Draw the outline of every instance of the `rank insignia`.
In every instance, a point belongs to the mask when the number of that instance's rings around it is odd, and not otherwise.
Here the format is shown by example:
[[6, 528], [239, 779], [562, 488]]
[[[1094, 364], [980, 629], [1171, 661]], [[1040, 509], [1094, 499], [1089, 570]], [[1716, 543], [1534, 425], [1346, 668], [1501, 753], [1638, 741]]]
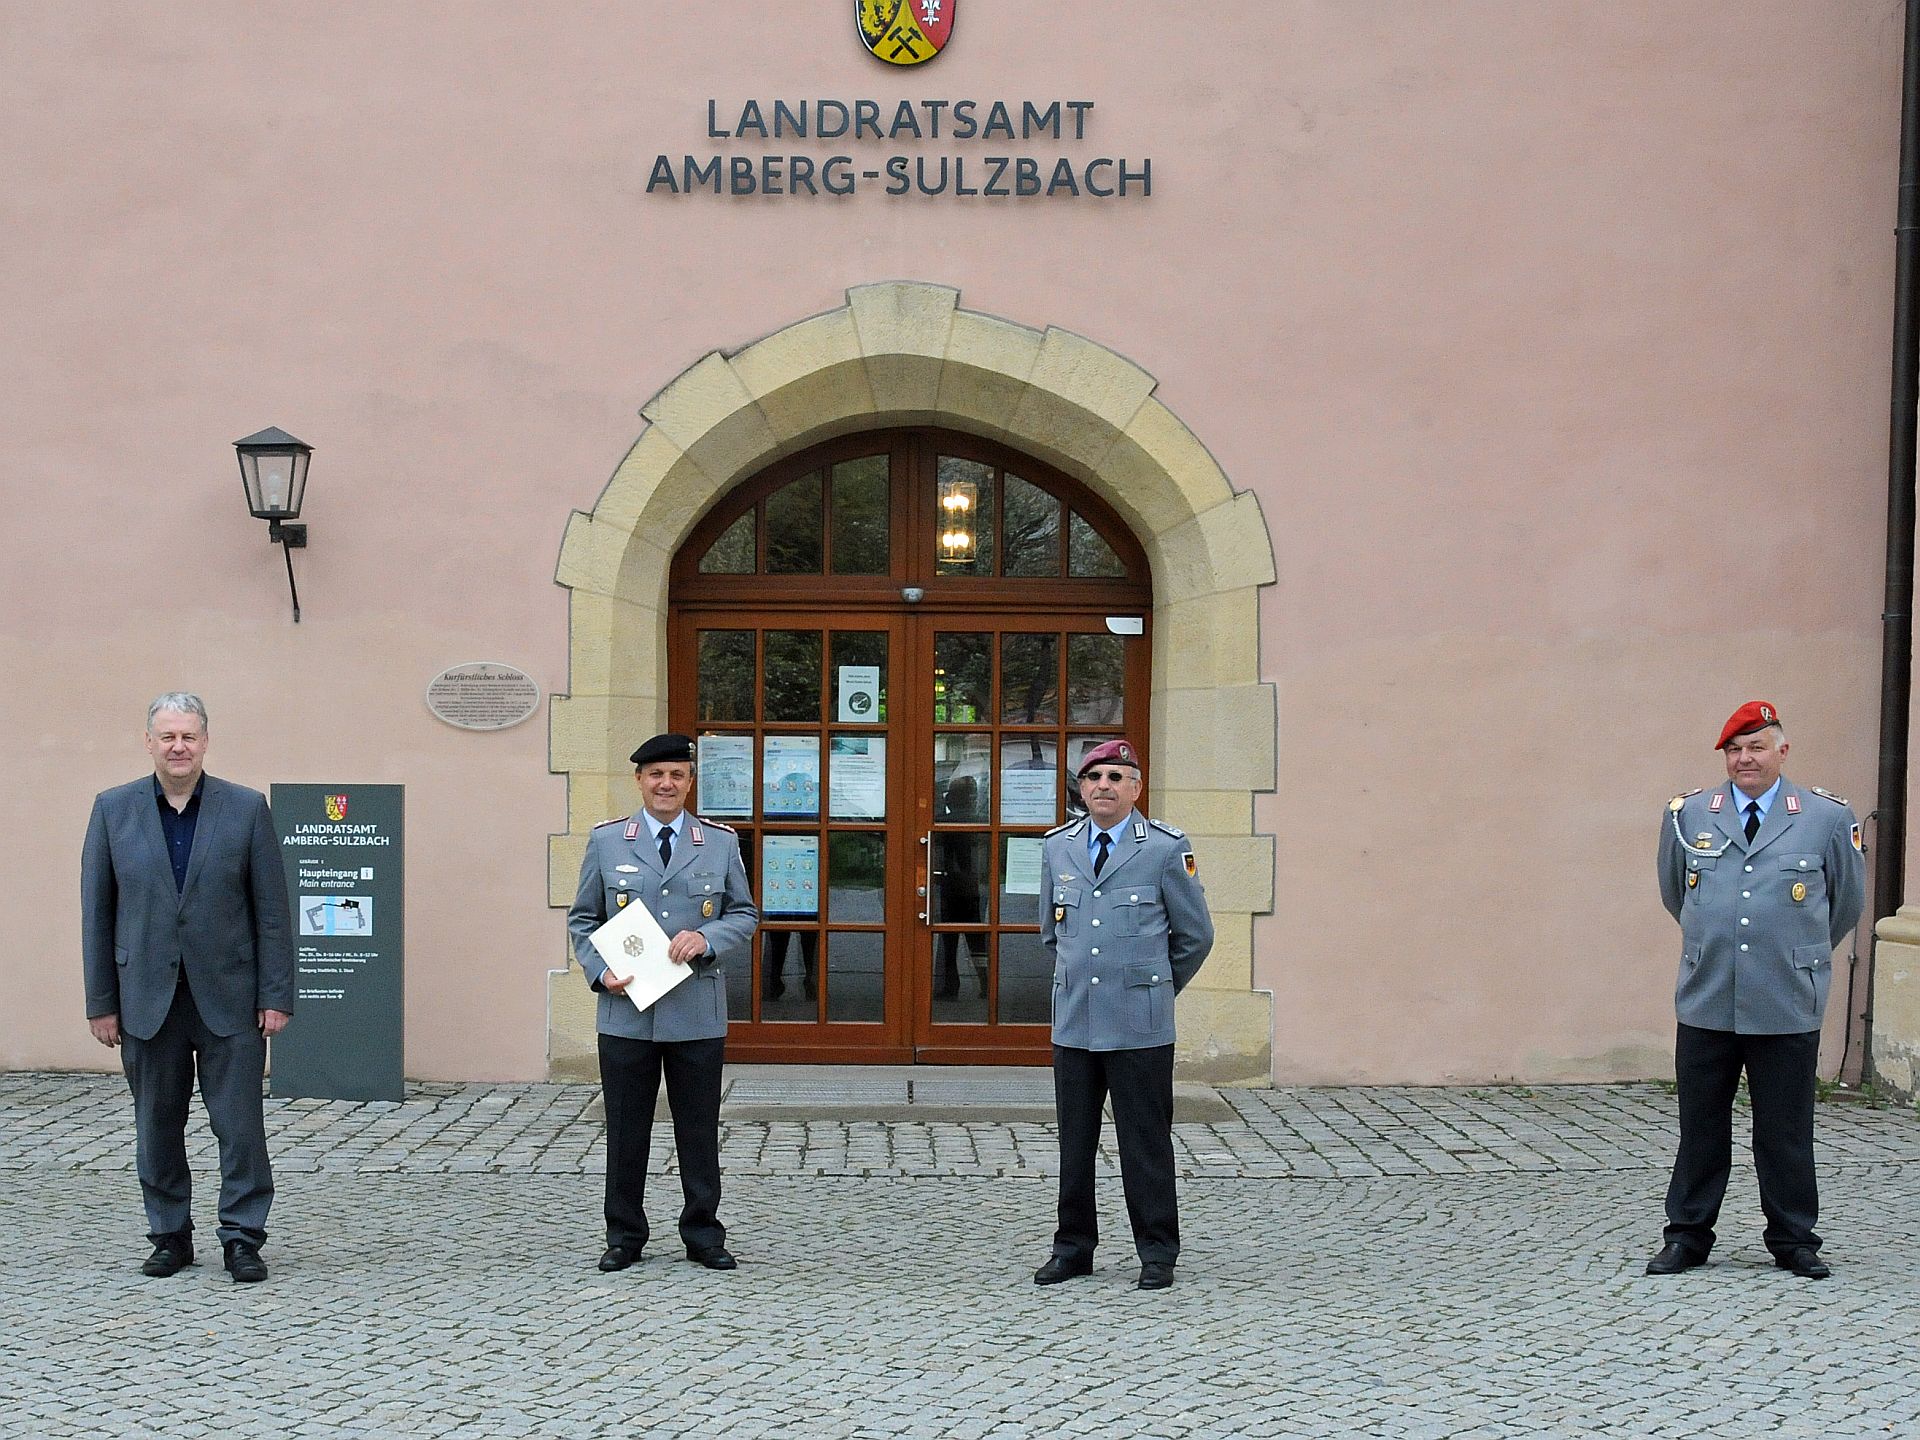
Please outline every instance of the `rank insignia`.
[[864, 45], [875, 57], [892, 65], [909, 66], [923, 63], [939, 53], [951, 36], [957, 0], [855, 0], [856, 23]]
[[1197, 862], [1193, 853], [1189, 851], [1183, 854], [1183, 862], [1186, 872], [1190, 877], [1197, 878]]
[[1785, 808], [1788, 814], [1799, 814], [1800, 806], [1798, 796], [1789, 793], [1785, 798]]
[[714, 914], [714, 902], [710, 899], [703, 900], [701, 912], [703, 918], [711, 918]]
[[1699, 880], [1699, 876], [1697, 871], [1689, 871], [1686, 882], [1689, 889], [1697, 888]]
[[1726, 791], [1717, 791], [1711, 798], [1709, 805], [1710, 812], [1717, 813], [1722, 809], [1726, 799]]
[[701, 826], [697, 824], [690, 824], [689, 828], [689, 832], [691, 843], [697, 846], [704, 843]]
[[1807, 893], [1807, 888], [1804, 882], [1796, 881], [1791, 888], [1791, 897], [1795, 903], [1800, 903], [1805, 900]]
[[1862, 825], [1855, 821], [1850, 828], [1850, 839], [1852, 847], [1858, 852], [1863, 852]]
[[626, 826], [624, 833], [624, 838], [630, 841], [637, 839], [639, 832], [639, 822], [630, 820]]
[[630, 897], [630, 893], [626, 892], [622, 892], [617, 894], [616, 900], [617, 908], [624, 908], [629, 903]]

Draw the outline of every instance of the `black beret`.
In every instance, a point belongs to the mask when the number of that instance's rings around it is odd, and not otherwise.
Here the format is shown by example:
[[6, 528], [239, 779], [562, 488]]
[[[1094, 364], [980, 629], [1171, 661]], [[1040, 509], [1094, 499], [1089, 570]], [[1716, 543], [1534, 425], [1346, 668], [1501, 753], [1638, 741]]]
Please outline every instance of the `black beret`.
[[654, 763], [675, 762], [693, 763], [694, 755], [694, 742], [688, 735], [675, 733], [667, 733], [652, 737], [637, 748], [629, 758], [638, 769]]

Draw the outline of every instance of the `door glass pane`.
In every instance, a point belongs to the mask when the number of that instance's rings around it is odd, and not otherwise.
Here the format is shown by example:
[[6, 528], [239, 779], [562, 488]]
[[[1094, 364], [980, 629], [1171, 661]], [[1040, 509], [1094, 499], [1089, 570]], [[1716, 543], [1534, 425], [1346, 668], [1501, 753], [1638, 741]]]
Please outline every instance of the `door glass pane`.
[[818, 472], [810, 472], [775, 491], [766, 501], [768, 539], [767, 552], [767, 573], [772, 574], [821, 574], [823, 524], [821, 479]]
[[1020, 735], [1008, 734], [1001, 741], [1000, 786], [1000, 822], [1007, 825], [1050, 827], [1056, 822], [1060, 779], [1057, 760], [1057, 741], [1050, 735]]
[[828, 987], [827, 1018], [829, 1022], [881, 1022], [884, 1014], [884, 933], [832, 931], [827, 939]]
[[987, 734], [950, 733], [934, 735], [935, 794], [938, 798], [938, 821], [945, 823], [984, 823], [990, 818], [991, 778], [989, 773], [991, 740]]
[[1069, 575], [1076, 577], [1123, 577], [1124, 571], [1115, 552], [1086, 519], [1076, 512], [1071, 515], [1069, 547]]
[[842, 575], [884, 575], [889, 570], [889, 458], [885, 454], [841, 462], [832, 467], [832, 573]]
[[1006, 633], [1002, 635], [1001, 674], [1001, 722], [1005, 724], [1052, 724], [1058, 720], [1058, 635]]
[[759, 891], [761, 914], [769, 920], [817, 919], [818, 909], [818, 836], [769, 834], [762, 839], [763, 858]]
[[888, 635], [884, 632], [833, 631], [831, 639], [835, 718], [842, 723], [880, 723], [885, 721], [888, 649]]
[[885, 819], [887, 811], [886, 778], [886, 757], [887, 737], [877, 734], [834, 734], [830, 739], [828, 787], [830, 819], [839, 820], [868, 820]]
[[934, 837], [933, 905], [931, 918], [935, 924], [980, 924], [986, 919], [986, 899], [990, 837], [985, 833], [936, 831]]
[[699, 572], [705, 574], [752, 574], [755, 568], [755, 511], [751, 508], [726, 529], [712, 544], [699, 562]]
[[1012, 576], [1057, 576], [1060, 572], [1060, 540], [1062, 503], [1049, 493], [1008, 472], [1004, 478], [1005, 510], [1005, 574]]
[[940, 933], [934, 937], [934, 959], [931, 992], [933, 1022], [942, 1024], [985, 1024], [988, 1020], [988, 991], [989, 985], [988, 940], [985, 931]]
[[809, 930], [763, 930], [760, 935], [761, 957], [761, 1016], [762, 1021], [811, 1023], [817, 1021], [817, 931]]
[[1037, 933], [1013, 933], [1002, 931], [999, 937], [999, 994], [998, 1021], [1003, 1024], [1048, 1024], [1051, 1019], [1051, 990], [1054, 958]]
[[820, 737], [816, 732], [802, 735], [765, 735], [764, 740], [764, 761], [762, 769], [762, 807], [764, 816], [770, 820], [809, 820], [819, 817]]
[[[724, 983], [727, 995], [728, 1013], [731, 1022], [747, 1021], [751, 1015], [750, 1003], [753, 975], [751, 962], [734, 962], [723, 966]], [[757, 873], [754, 860], [754, 834], [744, 829], [737, 834], [745, 873], [750, 877]]]
[[956, 724], [977, 723], [991, 714], [991, 636], [982, 632], [936, 633], [934, 652], [934, 718], [936, 724]]
[[750, 631], [703, 630], [698, 633], [697, 715], [701, 722], [753, 722], [754, 715], [754, 633]]
[[1042, 836], [1002, 836], [997, 924], [1028, 926], [1040, 923]]
[[[750, 734], [719, 733], [702, 730], [696, 738], [696, 783], [697, 813], [734, 822], [748, 820], [753, 816], [754, 787], [754, 737]], [[742, 836], [743, 849], [748, 837]]]
[[766, 630], [763, 689], [766, 721], [818, 723], [821, 718], [822, 635], [818, 630]]
[[1124, 639], [1120, 636], [1096, 633], [1071, 635], [1068, 640], [1068, 722], [1073, 724], [1118, 725], [1123, 720], [1125, 667]]
[[829, 858], [828, 920], [833, 923], [885, 924], [885, 835], [877, 833], [833, 833], [828, 836]]
[[995, 574], [994, 467], [981, 462], [950, 456], [938, 457], [936, 475], [936, 525], [935, 546], [936, 572], [940, 575], [991, 575]]

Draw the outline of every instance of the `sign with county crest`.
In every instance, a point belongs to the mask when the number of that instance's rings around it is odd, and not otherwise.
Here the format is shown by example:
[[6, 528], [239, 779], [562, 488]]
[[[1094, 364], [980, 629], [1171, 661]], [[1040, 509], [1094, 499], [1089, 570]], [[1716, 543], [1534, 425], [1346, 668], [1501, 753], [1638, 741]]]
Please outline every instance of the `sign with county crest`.
[[942, 50], [951, 36], [957, 0], [855, 0], [856, 22], [867, 50], [886, 63], [904, 66], [924, 63]]

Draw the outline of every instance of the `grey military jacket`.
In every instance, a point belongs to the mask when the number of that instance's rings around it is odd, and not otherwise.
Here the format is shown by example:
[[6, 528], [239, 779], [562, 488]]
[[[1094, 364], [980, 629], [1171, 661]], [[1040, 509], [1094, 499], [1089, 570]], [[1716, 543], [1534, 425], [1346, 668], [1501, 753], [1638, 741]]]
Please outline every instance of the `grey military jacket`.
[[1092, 878], [1085, 817], [1049, 832], [1042, 846], [1041, 939], [1055, 954], [1052, 996], [1052, 1039], [1057, 1045], [1086, 1050], [1136, 1049], [1172, 1044], [1175, 1037], [1174, 996], [1190, 981], [1211, 949], [1215, 934], [1202, 887], [1190, 865], [1192, 848], [1182, 832], [1133, 812], [1098, 881]]
[[735, 834], [728, 828], [689, 814], [684, 831], [664, 872], [641, 810], [631, 816], [601, 823], [590, 836], [568, 922], [576, 959], [595, 988], [607, 968], [588, 937], [624, 904], [649, 904], [667, 936], [694, 929], [706, 936], [710, 955], [692, 963], [695, 973], [643, 1011], [623, 995], [602, 991], [598, 998], [597, 1029], [599, 1033], [666, 1042], [724, 1037], [728, 1024], [724, 966], [729, 959], [745, 966], [759, 915], [750, 891]]
[[1832, 951], [1859, 920], [1865, 896], [1865, 867], [1858, 822], [1845, 802], [1784, 780], [1751, 845], [1744, 837], [1743, 796], [1729, 784], [1677, 798], [1662, 817], [1657, 870], [1664, 904], [1681, 925], [1683, 945], [1675, 998], [1678, 1021], [1699, 1028], [1747, 1034], [1803, 1033], [1820, 1028], [1830, 987]]

